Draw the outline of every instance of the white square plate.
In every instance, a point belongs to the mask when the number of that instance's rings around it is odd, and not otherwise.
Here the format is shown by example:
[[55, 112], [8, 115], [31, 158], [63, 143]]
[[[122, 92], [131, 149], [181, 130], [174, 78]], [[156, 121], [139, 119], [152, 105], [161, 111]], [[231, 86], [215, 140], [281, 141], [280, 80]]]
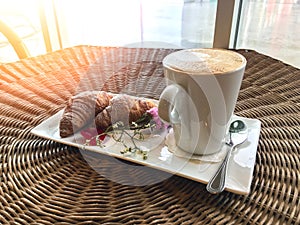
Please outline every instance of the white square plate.
[[[120, 153], [123, 147], [120, 143], [112, 142], [108, 143], [108, 146], [104, 148], [97, 146], [84, 146], [80, 132], [78, 132], [73, 136], [66, 138], [61, 138], [59, 135], [59, 122], [63, 113], [63, 109], [57, 113], [44, 121], [33, 129], [31, 132], [40, 137], [52, 140], [57, 142], [87, 150], [111, 156], [154, 168], [165, 171], [169, 173], [174, 174], [199, 182], [206, 184], [217, 170], [221, 162], [214, 163], [201, 161], [189, 160], [185, 158], [178, 157], [169, 152], [166, 149], [164, 140], [167, 132], [163, 132], [160, 137], [156, 136], [153, 140], [145, 141], [145, 143], [151, 149], [146, 160], [136, 156], [126, 156]], [[228, 175], [225, 190], [238, 194], [246, 195], [250, 192], [250, 188], [253, 174], [260, 131], [261, 124], [259, 120], [233, 116], [233, 119], [240, 119], [244, 121], [249, 129], [249, 135], [248, 140], [239, 147], [239, 149], [233, 152], [228, 166]]]

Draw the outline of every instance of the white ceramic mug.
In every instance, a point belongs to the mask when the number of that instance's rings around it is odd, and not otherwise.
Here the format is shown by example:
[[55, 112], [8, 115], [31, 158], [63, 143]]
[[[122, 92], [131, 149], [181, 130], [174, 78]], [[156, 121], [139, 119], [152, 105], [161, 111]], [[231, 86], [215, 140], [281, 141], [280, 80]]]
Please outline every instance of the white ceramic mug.
[[206, 155], [215, 153], [219, 151], [224, 143], [226, 134], [227, 134], [230, 120], [233, 114], [240, 88], [246, 64], [246, 59], [238, 53], [233, 51], [221, 49], [187, 49], [171, 53], [163, 59], [164, 72], [167, 82], [167, 86], [162, 93], [160, 97], [158, 109], [159, 115], [162, 120], [169, 123], [173, 126], [176, 144], [179, 149], [194, 154]]

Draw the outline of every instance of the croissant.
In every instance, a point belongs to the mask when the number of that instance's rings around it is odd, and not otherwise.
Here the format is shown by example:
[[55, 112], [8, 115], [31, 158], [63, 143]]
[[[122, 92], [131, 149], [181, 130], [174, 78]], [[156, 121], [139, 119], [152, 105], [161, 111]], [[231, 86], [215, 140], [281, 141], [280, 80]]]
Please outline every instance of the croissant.
[[96, 99], [95, 108], [95, 113], [94, 117], [95, 116], [99, 113], [103, 111], [109, 104], [110, 106], [110, 101], [113, 97], [113, 95], [104, 91], [100, 91], [97, 95]]
[[111, 104], [96, 116], [95, 121], [96, 127], [100, 129], [105, 130], [110, 126], [116, 122], [121, 121], [126, 125], [128, 125], [133, 122], [137, 121], [146, 111], [156, 106], [153, 102], [146, 100], [141, 99], [137, 99], [128, 95], [118, 95], [111, 99]]
[[97, 114], [101, 112], [110, 104], [110, 99], [114, 96], [109, 93], [102, 91], [97, 93], [93, 93], [86, 95], [71, 97], [65, 109], [63, 115], [60, 121], [59, 126], [60, 136], [63, 138], [72, 135], [76, 132], [82, 128], [92, 120], [94, 119]]
[[138, 120], [146, 111], [156, 106], [153, 102], [141, 99], [137, 99], [132, 97], [128, 95], [118, 95], [111, 99], [110, 105], [97, 115], [95, 119], [95, 123], [97, 128], [102, 130], [106, 130], [110, 126], [116, 122], [121, 121], [126, 125], [128, 125], [133, 122]]

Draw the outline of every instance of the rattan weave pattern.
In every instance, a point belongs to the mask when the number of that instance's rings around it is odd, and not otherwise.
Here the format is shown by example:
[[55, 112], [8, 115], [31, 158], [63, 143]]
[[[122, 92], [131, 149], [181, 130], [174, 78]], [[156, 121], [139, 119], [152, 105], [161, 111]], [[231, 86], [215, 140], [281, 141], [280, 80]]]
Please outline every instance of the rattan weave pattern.
[[251, 193], [247, 197], [226, 192], [216, 195], [207, 194], [205, 185], [156, 170], [123, 162], [109, 157], [87, 152], [82, 152], [77, 149], [37, 137], [30, 133], [31, 129], [56, 112], [63, 108], [69, 97], [79, 92], [91, 90], [105, 90], [130, 93], [157, 98], [165, 86], [161, 62], [164, 56], [175, 50], [167, 49], [154, 49], [116, 48], [89, 46], [77, 46], [42, 56], [26, 59], [18, 62], [0, 65], [0, 172], [1, 176], [0, 197], [0, 224], [192, 224], [300, 224], [300, 97], [300, 70], [254, 51], [238, 50], [247, 58], [248, 62], [235, 113], [245, 117], [261, 119], [262, 127], [251, 189]]

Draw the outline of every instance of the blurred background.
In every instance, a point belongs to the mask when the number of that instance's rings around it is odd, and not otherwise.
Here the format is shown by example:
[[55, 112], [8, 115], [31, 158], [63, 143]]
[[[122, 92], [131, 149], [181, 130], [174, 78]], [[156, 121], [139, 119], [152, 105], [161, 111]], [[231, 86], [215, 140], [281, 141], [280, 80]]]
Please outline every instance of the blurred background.
[[[60, 49], [78, 45], [94, 45], [140, 47], [183, 48], [203, 47], [208, 48], [213, 47], [215, 25], [218, 1], [214, 0], [9, 0], [0, 0], [0, 20], [13, 29], [27, 47], [30, 56], [35, 56]], [[240, 48], [252, 49], [300, 68], [300, 60], [298, 56], [300, 51], [300, 0], [235, 0], [229, 48], [242, 49]], [[5, 36], [0, 33], [0, 62], [17, 61], [18, 57]]]

